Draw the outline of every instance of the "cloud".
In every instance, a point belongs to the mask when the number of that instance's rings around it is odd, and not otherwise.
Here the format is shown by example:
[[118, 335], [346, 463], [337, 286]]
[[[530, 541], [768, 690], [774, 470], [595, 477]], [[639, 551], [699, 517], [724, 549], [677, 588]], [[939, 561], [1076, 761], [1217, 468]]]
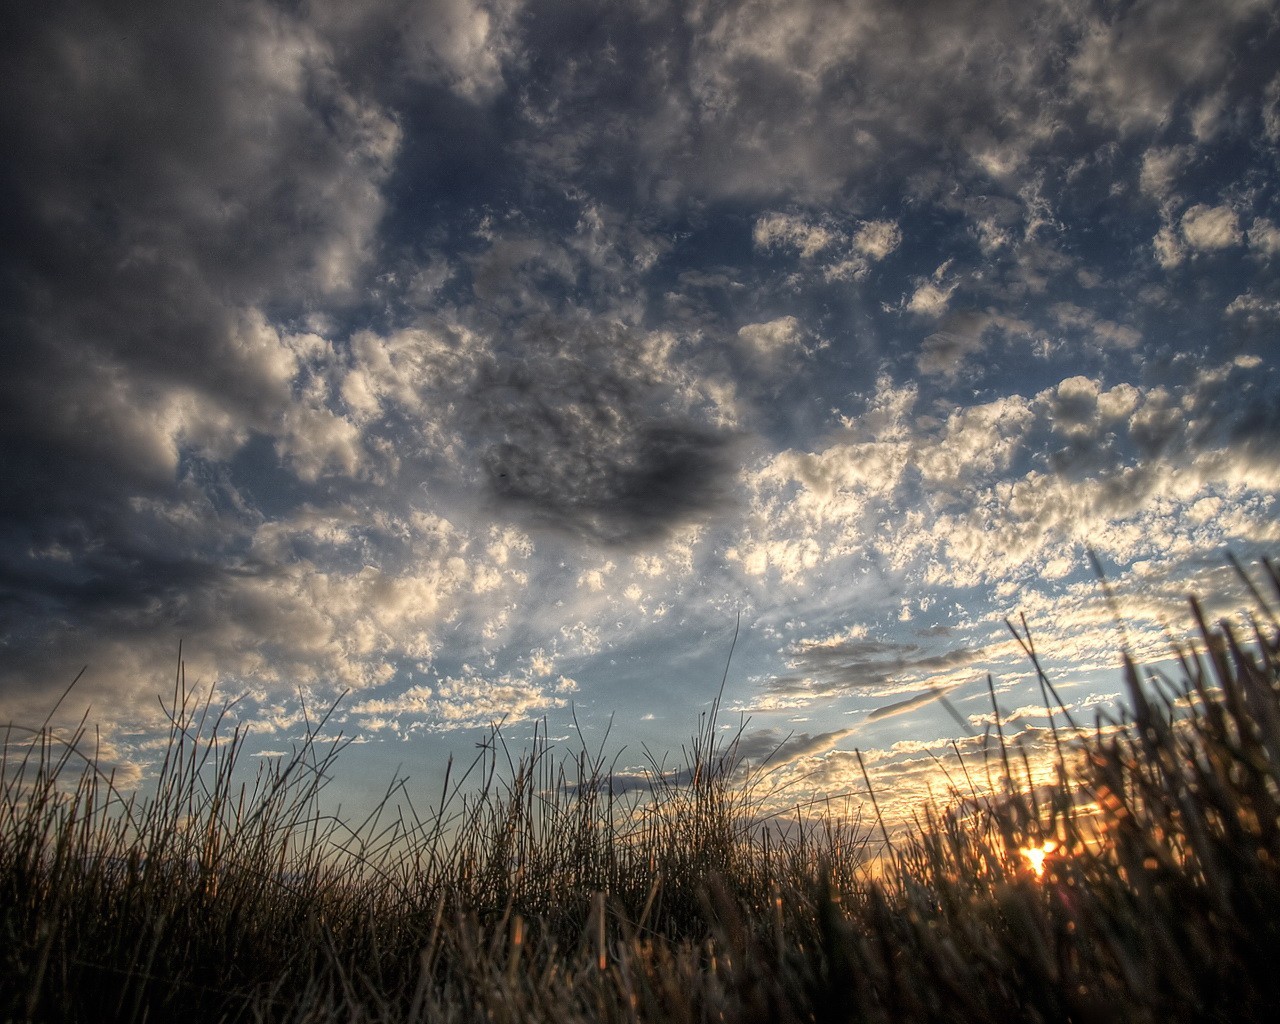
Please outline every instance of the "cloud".
[[408, 416], [434, 446], [444, 446], [448, 442], [435, 432], [435, 425], [443, 419], [434, 408], [445, 394], [472, 385], [485, 358], [483, 339], [459, 325], [427, 322], [382, 335], [368, 330], [357, 331], [349, 340], [346, 364], [337, 373], [336, 390], [349, 416], [362, 427], [396, 414]]
[[667, 339], [644, 336], [607, 322], [546, 319], [531, 323], [518, 336], [516, 353], [493, 353], [468, 397], [470, 425], [481, 433], [481, 464], [492, 495], [500, 504], [529, 514], [530, 521], [605, 546], [625, 546], [669, 535], [677, 526], [710, 515], [725, 505], [730, 474], [732, 438], [689, 408], [673, 385], [671, 364], [651, 346], [664, 346]]
[[[1268, 398], [1274, 386], [1259, 361], [1246, 357], [1199, 373], [1177, 389], [1102, 382], [1078, 374], [1031, 396], [1010, 395], [935, 418], [913, 412], [919, 389], [881, 381], [861, 416], [848, 416], [844, 433], [816, 451], [783, 451], [752, 471], [751, 517], [729, 556], [750, 575], [790, 584], [814, 578], [830, 567], [870, 563], [895, 567], [930, 587], [969, 587], [1025, 578], [1027, 572], [1058, 579], [1078, 567], [1084, 542], [1122, 564], [1140, 558], [1177, 558], [1232, 543], [1261, 543], [1267, 531], [1245, 523], [1269, 501], [1280, 481], [1268, 460], [1280, 436]], [[1244, 518], [1204, 518], [1192, 513], [1199, 499], [1216, 495], [1235, 503]], [[795, 686], [824, 688], [817, 676], [799, 676]]]
[[[922, 374], [954, 377], [959, 374], [971, 356], [983, 351], [992, 335], [1002, 334], [1009, 338], [1030, 337], [1033, 333], [1029, 324], [1018, 319], [994, 312], [962, 311], [947, 316], [937, 331], [925, 337], [916, 361], [917, 367]], [[912, 302], [921, 295], [918, 290]]]
[[1144, 153], [1140, 173], [1140, 185], [1142, 192], [1158, 200], [1165, 201], [1173, 197], [1173, 187], [1178, 175], [1194, 153], [1191, 146], [1177, 145], [1167, 147], [1152, 147]]
[[877, 720], [906, 713], [944, 698], [954, 687], [939, 688], [930, 689], [895, 702], [875, 708], [868, 714], [868, 721]]
[[[1081, 13], [1070, 7], [922, 2], [907, 10], [883, 0], [838, 5], [816, 0], [763, 0], [749, 3], [702, 0], [683, 10], [622, 5], [591, 15], [598, 33], [556, 31], [573, 18], [533, 27], [526, 47], [558, 45], [566, 58], [534, 73], [522, 96], [524, 117], [538, 131], [540, 158], [560, 170], [634, 176], [666, 202], [693, 196], [822, 202], [853, 182], [893, 181], [917, 172], [919, 156], [935, 149], [963, 157], [963, 175], [1013, 185], [1034, 163], [1032, 156], [1079, 119], [1080, 92], [1124, 93], [1105, 82], [1109, 57], [1104, 45], [1080, 67], [1081, 87], [1076, 90], [1057, 70], [1081, 50]], [[812, 234], [807, 254], [820, 252], [826, 242]], [[652, 60], [654, 53], [679, 54], [669, 60]]]
[[4, 587], [14, 636], [27, 639], [3, 652], [5, 714], [43, 717], [49, 706], [48, 690], [86, 664], [89, 668], [67, 712], [76, 717], [87, 702], [110, 709], [112, 722], [135, 726], [155, 724], [155, 694], [168, 691], [180, 641], [191, 680], [218, 681], [224, 695], [250, 694], [246, 708], [301, 690], [327, 699], [346, 689], [363, 690], [385, 684], [405, 668], [431, 666], [445, 627], [477, 644], [487, 621], [528, 585], [527, 561], [531, 550], [507, 530], [469, 532], [440, 517], [422, 513], [344, 509], [308, 510], [267, 521], [247, 512], [218, 514], [217, 500], [188, 487], [185, 507], [156, 502], [133, 522], [136, 537], [115, 536], [97, 555], [78, 554], [74, 571], [59, 580], [40, 564], [47, 556], [33, 554], [13, 562], [28, 574], [25, 589], [12, 574]]
[[[8, 186], [5, 347], [13, 355], [2, 386], [5, 494], [0, 503], [6, 561], [18, 568], [4, 587], [17, 627], [93, 654], [97, 672], [108, 658], [148, 690], [170, 672], [177, 636], [161, 627], [237, 581], [236, 560], [261, 520], [226, 467], [257, 438], [266, 441], [258, 458], [280, 461], [303, 486], [331, 472], [357, 478], [365, 460], [358, 432], [330, 407], [324, 376], [336, 355], [325, 338], [265, 313], [323, 302], [338, 310], [353, 300], [372, 259], [375, 235], [386, 206], [382, 190], [402, 142], [399, 127], [387, 110], [352, 90], [336, 70], [333, 48], [305, 20], [274, 5], [135, 4], [107, 11], [97, 5], [73, 3], [11, 24], [16, 86], [0, 102], [15, 154], [7, 170]], [[65, 549], [74, 568], [59, 579], [46, 573], [39, 552]], [[145, 622], [156, 630], [155, 655], [125, 652]], [[49, 659], [48, 677], [62, 672], [61, 657]], [[17, 676], [32, 681], [37, 667], [25, 664]]]
[[745, 325], [738, 330], [738, 338], [757, 360], [770, 363], [781, 358], [789, 352], [804, 351], [804, 336], [796, 317], [789, 315], [768, 322]]
[[464, 98], [478, 102], [492, 98], [504, 85], [503, 70], [517, 56], [516, 21], [524, 5], [523, 0], [374, 0], [354, 6], [337, 0], [311, 0], [306, 11], [313, 24], [337, 44], [357, 75], [369, 74], [360, 62], [387, 61], [389, 53], [394, 55], [396, 71], [407, 76], [445, 85]]
[[1241, 244], [1242, 237], [1236, 212], [1227, 204], [1214, 207], [1203, 204], [1196, 204], [1184, 212], [1181, 223], [1181, 231], [1186, 242], [1191, 248], [1203, 251], [1219, 250]]
[[855, 251], [875, 261], [883, 260], [902, 243], [902, 232], [897, 223], [891, 220], [864, 221], [853, 235], [853, 247]]
[[[948, 674], [972, 664], [989, 653], [981, 649], [957, 648], [939, 653], [927, 651], [917, 644], [852, 637], [829, 637], [817, 642], [796, 641], [786, 649], [788, 673], [767, 680], [758, 709], [801, 707], [851, 694], [882, 701], [885, 696], [901, 693], [916, 680]], [[903, 700], [873, 709], [870, 717], [874, 719], [907, 712], [937, 698], [937, 692], [931, 688], [927, 695], [915, 694]]]
[[351, 705], [350, 713], [362, 727], [373, 732], [389, 731], [405, 737], [423, 729], [430, 731], [482, 727], [497, 723], [508, 725], [540, 716], [551, 710], [566, 707], [570, 696], [578, 687], [575, 681], [566, 677], [541, 678], [532, 671], [516, 674], [508, 673], [493, 677], [471, 671], [459, 676], [445, 676], [429, 684], [417, 684], [385, 697], [370, 697]]
[[1179, 265], [1185, 257], [1185, 249], [1177, 233], [1171, 225], [1163, 225], [1153, 240], [1153, 248], [1157, 261], [1161, 267], [1167, 270]]
[[1229, 316], [1240, 316], [1251, 322], [1258, 322], [1276, 319], [1280, 319], [1280, 300], [1271, 300], [1249, 293], [1245, 293], [1235, 297], [1225, 308], [1224, 313]]
[[1132, 326], [1121, 324], [1102, 318], [1095, 311], [1070, 303], [1063, 302], [1052, 305], [1050, 312], [1057, 323], [1065, 327], [1076, 328], [1087, 332], [1102, 349], [1132, 349], [1138, 346], [1142, 339], [1141, 333]]
[[1171, 119], [1177, 98], [1188, 86], [1216, 79], [1230, 58], [1232, 37], [1255, 26], [1268, 7], [1263, 0], [1233, 0], [1210, 11], [1192, 0], [1136, 3], [1114, 17], [1085, 15], [1082, 41], [1069, 59], [1071, 85], [1076, 94], [1089, 106], [1091, 119], [1128, 133], [1165, 125]]
[[[796, 764], [827, 752], [853, 733], [853, 729], [842, 729], [816, 734], [786, 732], [772, 728], [749, 731], [736, 738], [732, 750], [733, 760], [725, 764], [741, 777], [752, 770], [762, 770], [769, 778], [776, 778], [779, 773], [788, 774]], [[687, 787], [693, 783], [693, 775], [688, 768], [665, 769], [613, 772], [608, 779], [610, 793], [614, 795], [672, 787]], [[775, 783], [770, 787], [772, 795], [788, 787]], [[723, 751], [727, 756], [731, 751], [726, 747]]]
[[1280, 253], [1280, 228], [1268, 218], [1255, 218], [1248, 232], [1248, 241], [1250, 248], [1261, 255], [1269, 257]]
[[864, 279], [874, 263], [881, 261], [898, 248], [902, 240], [902, 233], [898, 224], [891, 220], [864, 221], [854, 233], [850, 242], [849, 255], [827, 266], [824, 270], [824, 278], [829, 281], [836, 280], [855, 281]]
[[[122, 730], [154, 724], [153, 691], [167, 688], [181, 636], [191, 675], [248, 693], [244, 710], [262, 733], [296, 728], [295, 687], [311, 700], [354, 689], [350, 726], [386, 736], [462, 728], [559, 707], [584, 661], [605, 673], [596, 708], [613, 699], [606, 662], [692, 636], [735, 604], [766, 621], [772, 647], [752, 668], [765, 709], [837, 698], [901, 713], [994, 658], [995, 605], [1016, 601], [1064, 620], [1056, 639], [1088, 665], [1102, 658], [1071, 631], [1096, 613], [1078, 586], [1086, 543], [1117, 566], [1148, 646], [1179, 578], [1205, 582], [1196, 554], [1229, 544], [1252, 556], [1276, 545], [1277, 385], [1264, 345], [1278, 312], [1269, 261], [1280, 247], [1260, 146], [1278, 134], [1273, 34], [1258, 3], [1120, 5], [697, 0], [683, 5], [488, 0], [102, 5], [71, 1], [7, 21], [5, 237], [0, 266], [6, 375], [0, 383], [0, 594], [4, 712], [40, 716], [52, 693], [88, 661], [81, 697], [117, 718], [121, 761], [142, 756]], [[841, 730], [749, 737], [839, 764]], [[1176, 289], [1141, 252], [1200, 275]], [[844, 598], [860, 621], [818, 636]]]
[[[1189, 252], [1217, 252], [1244, 244], [1246, 237], [1240, 226], [1238, 212], [1229, 204], [1210, 205], [1199, 202], [1185, 210], [1177, 224], [1170, 220], [1163, 225], [1154, 240], [1153, 245], [1157, 260], [1164, 269], [1171, 269], [1183, 262]], [[1258, 252], [1267, 253], [1270, 236], [1267, 231], [1268, 220], [1256, 220], [1249, 233], [1250, 245]]]
[[755, 730], [746, 733], [737, 744], [736, 753], [741, 761], [756, 766], [776, 768], [829, 750], [854, 733], [852, 729], [841, 729], [817, 734], [786, 732], [773, 728]]
[[[1000, 764], [998, 741], [992, 732], [953, 739], [943, 736], [922, 740], [901, 740], [882, 750], [864, 752], [863, 760], [884, 819], [890, 826], [909, 822], [926, 807], [937, 813], [941, 807], [963, 806], [963, 801], [1000, 794], [1003, 784], [997, 773], [988, 774], [981, 766]], [[1007, 749], [1014, 755], [1019, 785], [1041, 786], [1055, 781], [1056, 749], [1051, 731], [1047, 727], [1028, 725], [1019, 730], [1006, 730]], [[816, 767], [815, 785], [835, 791], [866, 792], [861, 769], [854, 754], [836, 751]], [[1023, 772], [1028, 768], [1032, 776], [1029, 782]]]
[[922, 279], [918, 281], [915, 290], [904, 306], [910, 312], [929, 317], [939, 317], [946, 309], [952, 295], [959, 286], [959, 281], [944, 283], [944, 276], [950, 264], [946, 262], [936, 270], [931, 280]]
[[1199, 142], [1204, 143], [1210, 141], [1223, 129], [1227, 104], [1226, 90], [1220, 90], [1207, 96], [1192, 109], [1190, 116], [1192, 133]]
[[1267, 84], [1263, 93], [1264, 97], [1262, 112], [1264, 135], [1268, 140], [1274, 143], [1280, 140], [1280, 74], [1276, 74]]
[[793, 215], [773, 213], [757, 219], [753, 229], [753, 241], [757, 247], [766, 249], [783, 245], [796, 249], [802, 258], [810, 258], [834, 244], [838, 238], [824, 226], [812, 223]]
[[[31, 202], [27, 230], [38, 230], [61, 247], [73, 244], [87, 269], [78, 293], [151, 275], [154, 294], [169, 302], [183, 300], [168, 288], [216, 283], [251, 302], [268, 278], [277, 296], [282, 286], [313, 293], [342, 293], [352, 288], [385, 205], [378, 187], [399, 147], [400, 131], [385, 111], [349, 91], [335, 71], [332, 51], [310, 26], [270, 5], [250, 3], [218, 12], [192, 4], [143, 4], [108, 17], [91, 6], [73, 4], [29, 27], [22, 94], [8, 97], [25, 143], [14, 177]], [[107, 221], [94, 216], [90, 195], [113, 214]], [[129, 147], [112, 146], [121, 137], [133, 141]], [[51, 122], [61, 126], [55, 134], [43, 130]], [[118, 259], [98, 263], [107, 252]]]

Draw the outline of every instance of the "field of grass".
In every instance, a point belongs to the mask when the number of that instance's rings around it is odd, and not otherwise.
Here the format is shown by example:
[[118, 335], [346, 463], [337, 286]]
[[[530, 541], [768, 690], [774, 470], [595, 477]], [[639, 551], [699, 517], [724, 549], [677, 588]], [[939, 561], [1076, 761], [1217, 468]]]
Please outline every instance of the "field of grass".
[[508, 751], [498, 731], [468, 771], [456, 771], [430, 809], [395, 790], [365, 822], [324, 817], [317, 796], [340, 750], [309, 741], [291, 758], [265, 764], [247, 783], [235, 763], [243, 741], [214, 707], [175, 687], [170, 740], [158, 783], [145, 799], [120, 793], [83, 752], [88, 737], [6, 734], [0, 820], [0, 1019], [11, 1021], [351, 1022], [356, 1021], [1231, 1021], [1272, 1019], [1280, 1005], [1280, 630], [1280, 580], [1271, 566], [1248, 632], [1202, 621], [1182, 652], [1180, 679], [1153, 677], [1118, 653], [1135, 711], [1132, 722], [1058, 723], [1057, 784], [1020, 784], [1019, 753], [995, 741], [991, 757], [1002, 780], [994, 792], [958, 791], [907, 834], [883, 832], [870, 803], [862, 819], [820, 814], [786, 829], [760, 820], [761, 775], [739, 772], [733, 742], [719, 743], [714, 713], [702, 722], [678, 775], [655, 771], [648, 792], [614, 794], [604, 751], [558, 757], [543, 739], [524, 752]]

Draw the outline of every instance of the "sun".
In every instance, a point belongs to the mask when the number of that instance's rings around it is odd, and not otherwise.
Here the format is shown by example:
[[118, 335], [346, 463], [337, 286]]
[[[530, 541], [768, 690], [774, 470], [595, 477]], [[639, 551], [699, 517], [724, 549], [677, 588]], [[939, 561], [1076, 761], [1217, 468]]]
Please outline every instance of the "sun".
[[1046, 857], [1058, 848], [1057, 842], [1053, 840], [1048, 840], [1039, 846], [1021, 848], [1019, 852], [1027, 861], [1037, 878], [1043, 878]]

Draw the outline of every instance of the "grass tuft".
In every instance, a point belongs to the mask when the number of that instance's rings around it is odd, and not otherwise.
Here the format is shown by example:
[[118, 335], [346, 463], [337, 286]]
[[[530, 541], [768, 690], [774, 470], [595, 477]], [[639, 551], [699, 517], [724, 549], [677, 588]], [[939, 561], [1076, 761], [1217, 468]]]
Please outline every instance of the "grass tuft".
[[[542, 730], [518, 753], [495, 727], [472, 765], [448, 776], [436, 804], [420, 813], [398, 782], [364, 822], [324, 816], [318, 799], [342, 746], [321, 743], [322, 718], [291, 758], [263, 763], [249, 779], [236, 767], [245, 735], [227, 724], [230, 707], [195, 700], [180, 671], [170, 700], [168, 749], [149, 797], [122, 794], [99, 766], [86, 733], [5, 731], [0, 793], [0, 1013], [5, 1021], [732, 1021], [1097, 1021], [1270, 1020], [1280, 1003], [1280, 974], [1270, 963], [1280, 929], [1280, 581], [1268, 563], [1269, 598], [1250, 582], [1258, 607], [1248, 629], [1210, 624], [1194, 601], [1195, 636], [1178, 652], [1178, 678], [1155, 675], [1120, 657], [1134, 712], [1130, 721], [1054, 724], [1055, 780], [1035, 783], [1030, 764], [996, 735], [991, 748], [1002, 781], [981, 791], [964, 765], [966, 783], [904, 833], [816, 804], [784, 826], [764, 809], [776, 802], [769, 768], [742, 769], [737, 737], [721, 740], [716, 701], [675, 769], [652, 757], [645, 787], [619, 786], [603, 748], [557, 755]], [[1060, 705], [1024, 626], [1015, 630], [1048, 696]]]

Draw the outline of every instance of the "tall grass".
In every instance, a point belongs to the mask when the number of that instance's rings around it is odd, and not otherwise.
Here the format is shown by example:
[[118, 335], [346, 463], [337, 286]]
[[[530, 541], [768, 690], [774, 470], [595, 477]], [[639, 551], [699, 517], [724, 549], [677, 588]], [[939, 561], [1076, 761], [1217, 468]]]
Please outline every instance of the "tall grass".
[[[896, 835], [820, 809], [781, 828], [761, 814], [770, 771], [742, 772], [735, 739], [722, 740], [715, 706], [703, 719], [677, 771], [653, 759], [647, 787], [620, 787], [603, 748], [559, 756], [540, 731], [528, 749], [513, 753], [495, 728], [473, 764], [450, 774], [430, 808], [418, 808], [398, 783], [363, 822], [325, 816], [319, 796], [341, 746], [320, 743], [321, 720], [291, 758], [263, 763], [250, 779], [236, 768], [244, 737], [209, 699], [198, 704], [179, 675], [171, 698], [168, 751], [149, 797], [124, 795], [98, 766], [85, 734], [6, 733], [0, 808], [0, 1013], [6, 1021], [738, 1021], [1269, 1020], [1280, 1003], [1280, 973], [1271, 963], [1280, 925], [1280, 624], [1280, 581], [1271, 566], [1249, 634], [1198, 620], [1175, 681], [1145, 673], [1121, 654], [1134, 712], [1131, 721], [1060, 725], [1056, 782], [1037, 786], [1015, 750], [997, 744], [1002, 781], [994, 790], [958, 787], [947, 806], [923, 809], [918, 827]], [[1050, 848], [1038, 877], [1022, 851]]]

